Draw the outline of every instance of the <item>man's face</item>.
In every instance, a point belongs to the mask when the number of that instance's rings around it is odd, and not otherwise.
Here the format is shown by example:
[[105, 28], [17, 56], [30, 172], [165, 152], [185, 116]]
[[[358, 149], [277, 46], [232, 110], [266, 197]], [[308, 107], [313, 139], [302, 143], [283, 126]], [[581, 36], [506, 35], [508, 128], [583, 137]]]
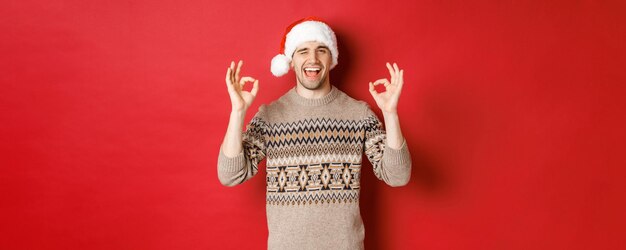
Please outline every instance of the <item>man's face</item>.
[[298, 83], [310, 90], [315, 90], [321, 88], [325, 83], [329, 83], [328, 77], [332, 60], [331, 52], [323, 43], [317, 42], [306, 42], [297, 47], [293, 55], [291, 65], [296, 75]]

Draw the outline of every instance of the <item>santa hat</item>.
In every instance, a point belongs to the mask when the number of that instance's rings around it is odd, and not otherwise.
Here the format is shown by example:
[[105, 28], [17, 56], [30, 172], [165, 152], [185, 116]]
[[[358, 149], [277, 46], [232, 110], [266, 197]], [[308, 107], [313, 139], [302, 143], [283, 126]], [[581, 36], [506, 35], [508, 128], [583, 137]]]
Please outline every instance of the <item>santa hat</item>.
[[303, 43], [313, 41], [320, 42], [327, 46], [331, 53], [332, 58], [331, 69], [337, 65], [338, 61], [338, 53], [336, 36], [330, 27], [326, 23], [315, 17], [308, 17], [297, 21], [287, 27], [285, 36], [282, 39], [280, 53], [273, 58], [271, 62], [271, 71], [274, 76], [279, 77], [285, 75], [289, 70], [292, 57], [297, 47]]

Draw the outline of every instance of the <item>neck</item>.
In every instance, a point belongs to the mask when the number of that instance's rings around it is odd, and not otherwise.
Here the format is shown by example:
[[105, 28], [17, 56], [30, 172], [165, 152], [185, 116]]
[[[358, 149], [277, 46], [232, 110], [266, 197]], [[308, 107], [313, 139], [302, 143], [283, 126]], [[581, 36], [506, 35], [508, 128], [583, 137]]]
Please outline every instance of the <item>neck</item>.
[[[286, 94], [286, 98], [291, 102], [289, 103], [305, 106], [321, 106], [326, 105], [332, 102], [336, 97], [340, 95], [341, 91], [336, 88], [337, 87], [329, 85], [330, 91], [325, 95], [321, 97], [317, 98], [308, 98], [298, 93], [299, 89], [305, 89], [297, 86], [293, 88]], [[317, 92], [322, 93], [321, 90]]]
[[325, 96], [331, 91], [331, 87], [330, 83], [327, 81], [323, 83], [323, 85], [316, 89], [312, 90], [308, 89], [304, 87], [298, 82], [296, 86], [296, 93], [301, 96], [308, 99], [317, 99]]

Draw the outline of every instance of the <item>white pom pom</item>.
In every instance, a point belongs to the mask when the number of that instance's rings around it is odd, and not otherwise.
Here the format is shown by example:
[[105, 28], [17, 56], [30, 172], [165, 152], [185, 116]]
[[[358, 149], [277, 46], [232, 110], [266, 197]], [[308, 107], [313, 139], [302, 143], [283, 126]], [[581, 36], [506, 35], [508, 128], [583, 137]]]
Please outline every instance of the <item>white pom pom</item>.
[[283, 54], [277, 54], [271, 61], [271, 71], [274, 76], [279, 77], [284, 75], [289, 71], [290, 67], [290, 58], [289, 58]]

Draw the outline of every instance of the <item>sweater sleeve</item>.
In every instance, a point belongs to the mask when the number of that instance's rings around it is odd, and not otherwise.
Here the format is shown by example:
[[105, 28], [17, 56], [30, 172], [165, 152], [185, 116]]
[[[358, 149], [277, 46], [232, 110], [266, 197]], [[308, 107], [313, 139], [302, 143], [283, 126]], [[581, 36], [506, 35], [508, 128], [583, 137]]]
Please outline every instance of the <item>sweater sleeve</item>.
[[226, 186], [234, 186], [243, 183], [258, 173], [258, 164], [266, 155], [265, 137], [267, 127], [265, 122], [262, 117], [262, 109], [260, 109], [247, 126], [247, 128], [242, 137], [242, 144], [243, 150], [236, 157], [229, 157], [225, 155], [221, 146], [218, 158], [218, 177], [221, 183]]
[[394, 149], [386, 145], [386, 133], [381, 122], [369, 107], [366, 107], [365, 128], [365, 153], [368, 159], [372, 163], [374, 173], [378, 179], [382, 180], [389, 185], [393, 187], [406, 185], [410, 179], [411, 171], [411, 158], [405, 139], [400, 149]]

